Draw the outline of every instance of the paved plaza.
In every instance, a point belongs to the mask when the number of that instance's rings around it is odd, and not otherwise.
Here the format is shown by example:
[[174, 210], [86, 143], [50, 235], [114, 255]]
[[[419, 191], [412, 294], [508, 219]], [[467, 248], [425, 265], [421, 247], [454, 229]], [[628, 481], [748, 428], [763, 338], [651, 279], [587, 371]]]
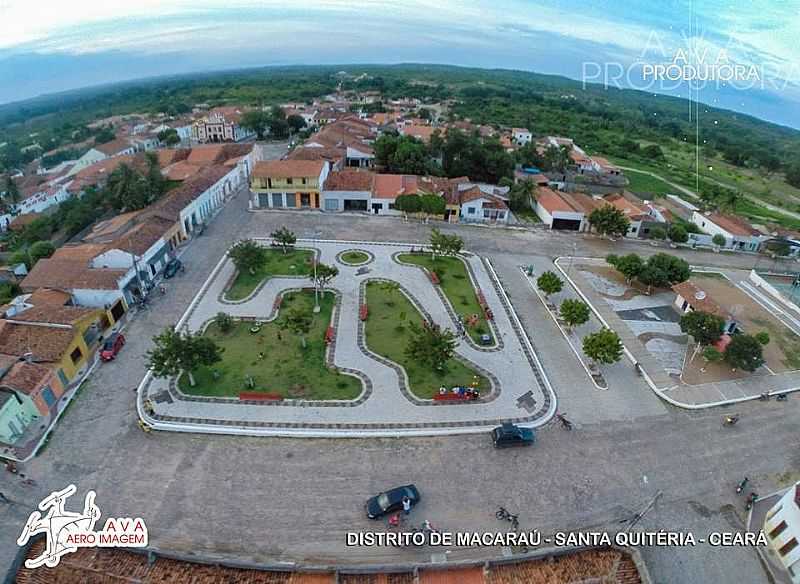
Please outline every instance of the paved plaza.
[[[480, 290], [495, 317], [491, 324], [497, 343], [487, 347], [476, 345], [468, 335], [460, 339], [456, 354], [490, 380], [493, 390], [478, 402], [448, 404], [415, 398], [406, 389], [405, 371], [368, 350], [364, 341], [363, 322], [358, 318], [366, 282], [374, 280], [399, 282], [404, 293], [429, 320], [442, 327], [457, 331], [457, 315], [445, 296], [420, 267], [399, 262], [396, 256], [413, 250], [406, 244], [301, 240], [296, 248], [313, 250], [319, 262], [337, 266], [339, 273], [325, 288], [337, 292], [338, 301], [333, 320], [335, 340], [328, 348], [329, 364], [362, 380], [363, 391], [356, 400], [317, 402], [290, 399], [279, 402], [243, 402], [235, 398], [186, 396], [170, 380], [145, 377], [140, 390], [140, 404], [149, 399], [153, 412], [140, 408], [146, 421], [157, 429], [257, 435], [333, 436], [464, 433], [484, 432], [505, 421], [534, 426], [545, 424], [555, 411], [555, 398], [539, 360], [490, 265], [474, 253], [463, 254], [474, 288]], [[225, 290], [237, 273], [232, 261], [223, 258], [177, 326], [198, 333], [221, 311], [241, 319], [272, 320], [277, 319], [276, 299], [289, 290], [312, 285], [310, 278], [272, 277], [257, 287], [246, 299], [234, 302], [225, 299]], [[346, 265], [338, 259], [343, 252], [356, 249], [366, 252], [372, 259], [361, 267]]]

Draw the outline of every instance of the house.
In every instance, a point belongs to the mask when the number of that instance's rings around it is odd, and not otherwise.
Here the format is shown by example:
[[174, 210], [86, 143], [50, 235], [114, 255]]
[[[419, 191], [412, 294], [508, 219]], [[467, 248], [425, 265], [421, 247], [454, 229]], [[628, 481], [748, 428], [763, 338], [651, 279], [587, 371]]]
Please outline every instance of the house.
[[12, 379], [13, 385], [3, 383], [3, 377], [15, 367], [20, 358], [16, 356], [0, 354], [0, 443], [13, 444], [17, 442], [31, 423], [35, 421], [40, 415], [38, 408], [31, 397], [17, 386], [16, 380]]
[[24, 357], [51, 370], [58, 381], [62, 390], [87, 369], [103, 337], [109, 332], [115, 321], [107, 310], [83, 307], [40, 304], [26, 309], [0, 321], [0, 354]]
[[[18, 399], [23, 396], [31, 401], [35, 407], [38, 415], [43, 416], [50, 414], [51, 410], [63, 393], [65, 388], [50, 368], [32, 361], [20, 357], [12, 356], [15, 361], [12, 365], [6, 368], [0, 368], [0, 392], [10, 392]], [[4, 430], [0, 422], [0, 433]]]
[[597, 156], [590, 157], [594, 170], [599, 173], [608, 176], [621, 176], [622, 172], [620, 168], [611, 163], [605, 158]]
[[615, 193], [605, 196], [603, 200], [623, 213], [630, 223], [626, 237], [636, 237], [643, 238], [648, 236], [653, 226], [661, 224], [665, 230], [667, 226], [663, 220], [663, 215], [654, 208], [643, 202], [634, 195], [627, 192]]
[[786, 491], [773, 507], [767, 512], [764, 522], [763, 531], [766, 536], [769, 548], [773, 551], [775, 556], [787, 572], [790, 580], [794, 584], [800, 584], [800, 547], [797, 542], [800, 538], [800, 483], [797, 483]]
[[96, 144], [77, 160], [68, 173], [69, 176], [76, 174], [85, 168], [100, 161], [110, 158], [127, 155], [132, 155], [136, 153], [136, 147], [128, 138], [118, 138], [109, 142], [101, 144]]
[[531, 131], [526, 128], [513, 128], [511, 134], [512, 139], [514, 143], [521, 146], [530, 143], [532, 140], [532, 135]]
[[370, 201], [370, 213], [380, 215], [391, 215], [400, 214], [400, 212], [394, 210], [394, 204], [397, 197], [401, 195], [414, 194], [419, 194], [418, 183], [418, 177], [414, 175], [384, 174], [379, 174], [374, 176]]
[[[711, 236], [720, 235], [726, 239], [724, 247], [735, 250], [756, 252], [768, 237], [739, 217], [715, 212], [707, 212], [703, 213], [698, 210], [693, 212], [691, 222]], [[692, 238], [700, 243], [709, 243], [700, 240], [696, 237]]]
[[339, 147], [308, 147], [304, 145], [296, 148], [290, 152], [286, 158], [289, 160], [324, 161], [328, 162], [331, 171], [337, 171], [342, 170], [345, 166], [345, 161], [347, 157], [347, 149]]
[[8, 265], [0, 265], [0, 283], [7, 282], [15, 283], [20, 281], [27, 275], [28, 271], [26, 266], [23, 262], [18, 264]]
[[340, 171], [331, 171], [325, 181], [322, 193], [322, 210], [337, 212], [344, 211], [368, 211], [371, 196], [374, 174], [368, 170], [347, 169]]
[[554, 230], [589, 231], [590, 227], [588, 217], [593, 210], [605, 204], [602, 200], [597, 200], [590, 196], [580, 193], [569, 193], [553, 190], [547, 187], [539, 187], [536, 192], [536, 213], [543, 223]]
[[192, 125], [192, 139], [200, 143], [219, 142], [237, 142], [255, 137], [256, 133], [249, 129], [242, 127], [240, 123], [243, 112], [239, 107], [220, 107], [212, 110], [205, 116], [195, 121]]
[[510, 212], [506, 198], [496, 189], [483, 188], [479, 185], [467, 185], [465, 190], [459, 190], [460, 208], [459, 216], [461, 221], [470, 222], [499, 223], [508, 223]]
[[298, 160], [257, 161], [251, 177], [251, 208], [293, 208], [320, 209], [320, 195], [329, 172], [329, 164], [323, 160], [314, 161]]
[[430, 140], [433, 134], [438, 129], [428, 125], [416, 125], [410, 124], [397, 128], [400, 135], [413, 137], [427, 144]]
[[724, 333], [732, 333], [736, 331], [737, 327], [737, 323], [732, 315], [713, 300], [706, 291], [703, 290], [690, 280], [672, 286], [672, 290], [677, 295], [673, 303], [680, 314], [685, 314], [691, 311], [697, 311], [709, 313], [720, 317], [725, 320], [724, 329]]

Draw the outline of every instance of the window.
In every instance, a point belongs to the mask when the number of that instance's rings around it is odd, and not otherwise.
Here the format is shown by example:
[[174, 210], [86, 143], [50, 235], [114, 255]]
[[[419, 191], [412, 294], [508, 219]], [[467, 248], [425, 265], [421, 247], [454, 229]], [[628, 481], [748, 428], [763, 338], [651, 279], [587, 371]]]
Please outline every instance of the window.
[[305, 178], [301, 178], [301, 183], [302, 185], [306, 185], [307, 183], [307, 179]]
[[339, 201], [336, 199], [325, 199], [325, 210], [328, 211], [337, 211], [339, 208]]
[[395, 208], [395, 203], [389, 203], [388, 207], [390, 210], [394, 210]]
[[787, 524], [785, 520], [782, 520], [780, 524], [773, 529], [773, 530], [769, 532], [769, 537], [772, 539], [776, 538], [781, 533], [787, 528]]
[[293, 179], [291, 178], [286, 178], [286, 184], [291, 185], [293, 184]]
[[58, 369], [58, 377], [64, 387], [68, 386], [69, 382], [69, 381], [62, 369]]
[[41, 394], [46, 404], [50, 407], [54, 405], [56, 401], [56, 398], [51, 388], [48, 386], [43, 389], [42, 394]]
[[82, 359], [83, 355], [81, 351], [80, 347], [76, 347], [72, 352], [70, 355], [70, 358], [73, 364], [76, 364]]
[[469, 215], [474, 215], [476, 210], [474, 207], [469, 207], [467, 211]]
[[797, 547], [798, 543], [796, 538], [792, 537], [792, 538], [778, 550], [781, 556], [785, 556], [789, 554], [793, 550]]
[[768, 512], [765, 518], [765, 521], [769, 521], [773, 516], [782, 510], [782, 505], [779, 505], [779, 506], [772, 509]]

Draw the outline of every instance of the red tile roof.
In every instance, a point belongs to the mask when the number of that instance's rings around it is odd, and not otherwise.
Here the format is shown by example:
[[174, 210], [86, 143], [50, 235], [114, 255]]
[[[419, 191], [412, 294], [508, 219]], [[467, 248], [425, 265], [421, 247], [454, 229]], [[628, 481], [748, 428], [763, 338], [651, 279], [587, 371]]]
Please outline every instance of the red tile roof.
[[0, 386], [9, 387], [25, 394], [30, 395], [40, 387], [49, 381], [52, 376], [52, 372], [49, 368], [39, 364], [22, 361], [17, 361], [4, 375], [0, 375]]
[[257, 162], [253, 171], [252, 175], [257, 178], [290, 178], [297, 177], [318, 178], [324, 168], [325, 162], [321, 161], [297, 160], [272, 160], [270, 161], [261, 161]]
[[27, 298], [26, 302], [35, 306], [38, 306], [44, 304], [62, 306], [68, 303], [71, 299], [71, 295], [65, 291], [46, 288], [40, 288], [35, 291]]
[[95, 144], [92, 148], [108, 156], [114, 156], [126, 150], [133, 148], [129, 140], [123, 138], [119, 138], [103, 144]]
[[71, 325], [99, 311], [98, 309], [74, 306], [57, 305], [45, 303], [34, 306], [5, 319], [16, 322], [32, 322]]
[[346, 170], [331, 172], [325, 181], [324, 190], [329, 191], [370, 191], [372, 187], [373, 181], [375, 175], [371, 171], [344, 169]]
[[578, 211], [574, 208], [557, 193], [549, 188], [545, 187], [539, 187], [536, 191], [536, 202], [551, 214], [555, 212], [576, 212]]
[[66, 260], [58, 259], [54, 257], [39, 260], [30, 272], [20, 284], [23, 289], [31, 291], [42, 287], [57, 288], [65, 290], [81, 289], [98, 290], [118, 290], [118, 281], [126, 274], [127, 270], [115, 269], [94, 269], [88, 267], [87, 262], [78, 260]]
[[52, 327], [13, 323], [6, 320], [0, 320], [0, 353], [21, 356], [29, 352], [33, 354], [34, 359], [49, 362], [55, 362], [59, 361], [72, 342], [76, 333], [72, 328]]
[[731, 215], [726, 215], [712, 212], [704, 214], [704, 216], [718, 226], [732, 235], [745, 236], [758, 236], [763, 234], [756, 229], [746, 221], [739, 217]]
[[398, 196], [405, 194], [418, 194], [418, 189], [417, 176], [411, 175], [387, 174], [380, 174], [375, 175], [372, 189], [373, 198], [394, 199]]
[[689, 303], [693, 310], [714, 314], [723, 318], [727, 319], [731, 318], [730, 313], [724, 309], [711, 298], [706, 291], [702, 290], [699, 286], [690, 280], [672, 285], [672, 290]]

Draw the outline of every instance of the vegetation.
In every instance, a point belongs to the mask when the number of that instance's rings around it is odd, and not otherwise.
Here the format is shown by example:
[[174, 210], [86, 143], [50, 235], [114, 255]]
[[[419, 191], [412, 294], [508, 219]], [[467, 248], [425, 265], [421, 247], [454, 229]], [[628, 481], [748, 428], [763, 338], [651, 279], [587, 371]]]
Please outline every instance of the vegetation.
[[22, 291], [18, 284], [11, 282], [0, 282], [0, 305], [9, 303], [15, 297], [22, 293]]
[[160, 334], [153, 337], [155, 347], [147, 352], [148, 366], [156, 377], [173, 377], [182, 373], [186, 373], [191, 387], [196, 385], [194, 374], [199, 367], [212, 365], [221, 360], [224, 349], [220, 347], [210, 338], [186, 332], [180, 333], [169, 327]]
[[638, 254], [633, 253], [622, 256], [618, 256], [614, 254], [609, 254], [606, 258], [607, 263], [615, 267], [625, 278], [626, 284], [629, 284], [640, 275], [645, 266], [645, 262]]
[[447, 372], [448, 364], [452, 361], [458, 343], [454, 333], [448, 329], [443, 329], [435, 324], [424, 322], [422, 326], [412, 322], [409, 326], [410, 336], [404, 353], [408, 359], [424, 365], [428, 365], [433, 371]]
[[726, 362], [734, 368], [741, 369], [749, 372], [753, 372], [763, 365], [765, 361], [763, 355], [763, 346], [756, 337], [745, 334], [738, 334], [733, 336], [725, 351], [724, 356]]
[[712, 238], [712, 243], [717, 246], [720, 247], [724, 246], [726, 242], [726, 240], [724, 236], [720, 234], [715, 234]]
[[368, 254], [364, 252], [356, 250], [350, 250], [342, 253], [339, 258], [343, 263], [353, 265], [359, 265], [367, 262], [371, 258]]
[[235, 323], [233, 318], [231, 315], [224, 312], [218, 312], [214, 320], [214, 322], [219, 330], [223, 333], [229, 333], [233, 328]]
[[625, 278], [628, 285], [635, 279], [647, 287], [647, 294], [651, 291], [652, 287], [667, 287], [688, 280], [691, 275], [691, 270], [688, 262], [671, 254], [657, 253], [650, 257], [645, 261], [635, 254], [628, 254], [624, 256], [618, 256], [611, 254], [606, 257], [606, 261], [617, 269]]
[[[224, 332], [213, 322], [203, 334], [224, 349], [221, 361], [211, 366], [201, 366], [195, 371], [196, 386], [192, 388], [181, 379], [181, 390], [195, 395], [216, 396], [237, 396], [242, 390], [278, 394], [284, 397], [321, 400], [338, 399], [348, 400], [357, 398], [363, 389], [359, 380], [327, 366], [325, 359], [325, 333], [330, 322], [335, 299], [333, 294], [327, 292], [320, 297], [320, 313], [313, 314], [314, 294], [311, 290], [284, 295], [278, 320], [261, 324], [257, 333], [251, 333], [252, 321], [236, 322], [230, 332]], [[287, 314], [295, 311], [310, 318], [310, 325], [305, 334], [307, 343], [304, 349], [299, 338], [291, 338], [295, 333], [282, 328]]]
[[539, 276], [537, 280], [537, 288], [548, 298], [553, 294], [560, 292], [563, 288], [563, 282], [553, 271], [546, 271]]
[[315, 285], [320, 291], [324, 291], [325, 288], [330, 282], [334, 278], [340, 273], [337, 267], [321, 263], [316, 264], [315, 271], [312, 271], [312, 278], [314, 281]]
[[455, 256], [460, 253], [463, 247], [463, 239], [456, 235], [450, 235], [442, 234], [438, 228], [434, 228], [431, 233], [430, 238], [430, 247], [434, 259], [438, 256]]
[[689, 237], [688, 233], [685, 227], [677, 223], [670, 225], [667, 235], [670, 240], [675, 243], [686, 243]]
[[271, 233], [270, 236], [273, 240], [275, 244], [279, 245], [285, 254], [288, 253], [289, 249], [296, 243], [296, 235], [290, 230], [284, 226], [279, 229]]
[[588, 220], [592, 228], [601, 235], [615, 237], [621, 237], [627, 233], [630, 225], [630, 221], [622, 211], [610, 205], [606, 204], [593, 210], [589, 215]]
[[559, 308], [559, 314], [570, 330], [589, 321], [590, 313], [589, 306], [585, 303], [576, 299], [565, 299], [561, 304]]
[[225, 294], [228, 300], [240, 300], [247, 297], [264, 281], [272, 277], [283, 276], [309, 276], [312, 270], [313, 252], [309, 250], [294, 250], [285, 254], [281, 250], [263, 249], [264, 262], [259, 264], [253, 272], [246, 270], [239, 270], [235, 279]]
[[266, 260], [266, 249], [254, 240], [248, 239], [237, 242], [229, 249], [228, 255], [239, 272], [255, 275], [257, 270], [261, 268]]
[[623, 352], [623, 348], [622, 343], [617, 333], [607, 327], [583, 337], [583, 352], [596, 364], [613, 364], [621, 359]]
[[478, 388], [484, 392], [490, 389], [488, 380], [457, 359], [452, 358], [444, 364], [442, 369], [432, 368], [429, 362], [423, 363], [407, 355], [408, 342], [414, 335], [412, 327], [422, 328], [423, 318], [396, 285], [371, 281], [366, 286], [366, 301], [369, 308], [369, 316], [365, 323], [365, 339], [369, 349], [403, 367], [408, 377], [411, 392], [419, 398], [431, 399], [442, 385], [448, 389], [457, 385], [469, 386], [476, 375], [478, 378]]
[[124, 212], [142, 209], [154, 202], [164, 194], [167, 185], [158, 163], [158, 159], [154, 152], [148, 152], [146, 156], [146, 170], [142, 172], [125, 163], [120, 164], [110, 175], [105, 188], [106, 198], [112, 207], [118, 211]]
[[[455, 311], [466, 325], [466, 331], [474, 341], [481, 342], [481, 335], [492, 335], [492, 331], [488, 324], [484, 310], [481, 306], [468, 274], [466, 266], [460, 258], [439, 256], [435, 258], [428, 254], [402, 254], [397, 258], [402, 262], [416, 265], [426, 268], [430, 273], [435, 273], [443, 292]], [[474, 319], [474, 325], [469, 327], [469, 321]]]
[[691, 336], [696, 344], [701, 347], [710, 345], [718, 341], [721, 337], [723, 333], [725, 321], [722, 317], [709, 313], [701, 311], [691, 311], [681, 316], [679, 324], [682, 332]]

